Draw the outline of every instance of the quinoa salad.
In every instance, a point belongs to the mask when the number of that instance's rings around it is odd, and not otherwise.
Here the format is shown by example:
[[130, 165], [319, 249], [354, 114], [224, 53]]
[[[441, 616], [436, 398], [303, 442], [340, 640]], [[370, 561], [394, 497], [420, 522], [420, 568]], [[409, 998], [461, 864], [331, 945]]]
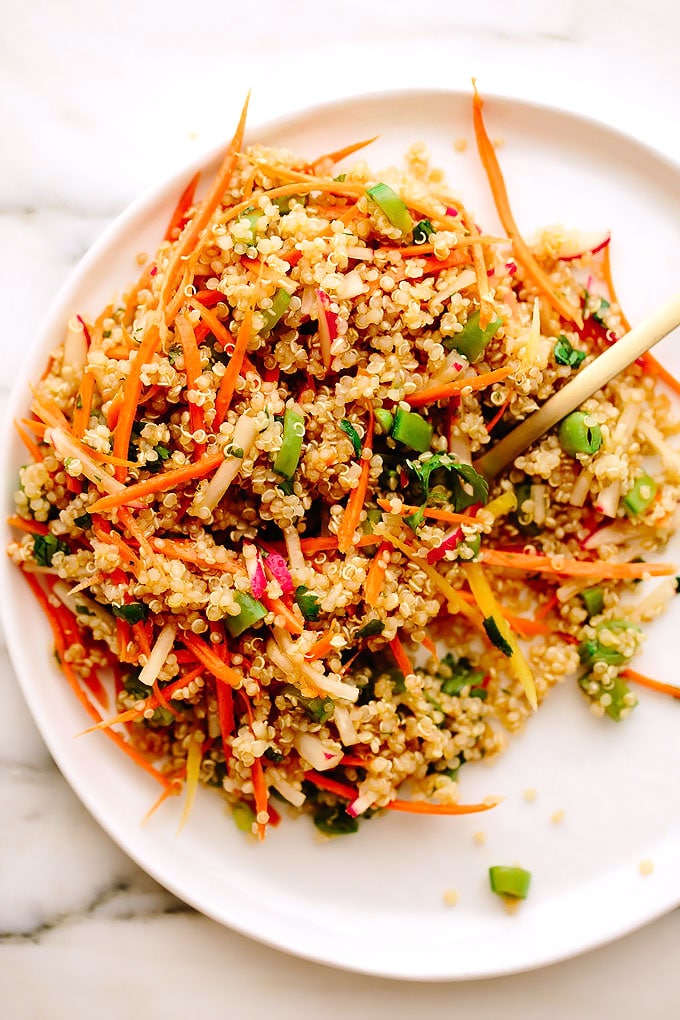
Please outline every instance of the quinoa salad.
[[678, 591], [677, 567], [662, 552], [680, 522], [680, 426], [669, 394], [680, 386], [649, 353], [587, 401], [495, 477], [486, 478], [477, 459], [630, 327], [613, 289], [609, 238], [552, 226], [526, 241], [515, 219], [476, 91], [470, 109], [480, 157], [504, 230], [485, 231], [419, 140], [406, 152], [401, 167], [374, 168], [367, 162], [370, 140], [321, 156], [243, 144], [246, 109], [214, 180], [188, 182], [155, 254], [139, 256], [140, 278], [93, 319], [75, 313], [33, 391], [26, 417], [15, 423], [27, 451], [15, 498], [10, 555], [48, 618], [59, 668], [98, 734], [83, 739], [110, 739], [159, 785], [159, 803], [182, 794], [186, 821], [199, 784], [222, 793], [239, 828], [261, 838], [283, 815], [308, 815], [326, 836], [355, 832], [361, 821], [388, 811], [449, 815], [491, 810], [497, 802], [468, 803], [463, 796], [467, 767], [498, 754], [558, 683], [568, 682], [605, 727], [633, 712], [641, 686], [679, 693], [632, 668], [648, 622], [663, 611]]

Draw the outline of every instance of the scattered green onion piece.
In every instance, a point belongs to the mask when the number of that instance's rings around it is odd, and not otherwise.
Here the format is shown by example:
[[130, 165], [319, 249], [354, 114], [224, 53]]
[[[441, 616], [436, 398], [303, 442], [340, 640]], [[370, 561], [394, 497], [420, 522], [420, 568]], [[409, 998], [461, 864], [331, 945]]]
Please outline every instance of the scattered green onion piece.
[[602, 436], [600, 428], [597, 424], [590, 426], [585, 424], [585, 419], [589, 417], [584, 411], [575, 411], [564, 419], [560, 424], [558, 436], [560, 445], [566, 454], [575, 455], [579, 453], [594, 454], [599, 450], [602, 443]]
[[308, 714], [312, 720], [319, 723], [323, 723], [327, 721], [333, 713], [335, 708], [335, 702], [329, 697], [309, 697], [302, 695], [298, 689], [290, 684], [286, 684], [282, 691], [289, 696], [295, 698]]
[[254, 811], [250, 805], [242, 801], [240, 801], [232, 806], [232, 816], [237, 827], [242, 832], [251, 834], [253, 825], [256, 820], [256, 816]]
[[581, 642], [579, 645], [579, 659], [584, 666], [589, 667], [593, 665], [597, 662], [604, 662], [610, 665], [624, 665], [628, 660], [629, 656], [625, 655], [616, 648], [611, 646], [604, 645], [598, 640], [589, 639]]
[[429, 451], [433, 433], [432, 425], [420, 415], [414, 412], [405, 411], [401, 408], [397, 408], [391, 432], [392, 437], [408, 447], [421, 453]]
[[529, 891], [531, 880], [531, 872], [520, 867], [500, 866], [493, 866], [488, 869], [491, 889], [495, 894], [518, 900], [525, 900]]
[[590, 675], [579, 678], [579, 685], [590, 701], [601, 705], [603, 696], [607, 695], [607, 704], [603, 705], [606, 714], [616, 722], [622, 721], [637, 704], [637, 700], [632, 694], [627, 684], [620, 677], [616, 677], [610, 685], [605, 686]]
[[282, 444], [274, 463], [274, 470], [288, 479], [292, 479], [299, 462], [305, 432], [304, 417], [298, 405], [287, 406], [284, 414]]
[[461, 547], [464, 546], [471, 550], [473, 558], [479, 554], [481, 547], [481, 536], [478, 534], [466, 539], [461, 543]]
[[501, 633], [496, 620], [492, 615], [483, 619], [483, 625], [486, 633], [492, 643], [496, 647], [508, 658], [512, 656], [513, 652], [512, 646], [508, 642]]
[[389, 434], [393, 426], [394, 416], [387, 410], [383, 408], [377, 408], [374, 412], [375, 422], [378, 427], [378, 430], [384, 434]]
[[376, 203], [392, 225], [405, 234], [412, 232], [414, 224], [405, 202], [392, 188], [383, 183], [378, 183], [365, 189], [367, 196]]
[[271, 306], [262, 312], [264, 323], [261, 332], [268, 332], [276, 325], [288, 309], [291, 299], [291, 295], [285, 288], [278, 288], [273, 297]]
[[370, 508], [366, 511], [366, 515], [362, 523], [362, 534], [372, 534], [374, 531], [377, 524], [381, 522], [382, 518], [382, 512], [376, 508]]
[[523, 534], [533, 537], [539, 534], [541, 530], [535, 523], [532, 518], [527, 516], [522, 510], [523, 504], [531, 499], [531, 481], [528, 477], [514, 486], [517, 508], [514, 514], [514, 518], [518, 527]]
[[483, 329], [479, 326], [480, 314], [477, 310], [469, 318], [461, 331], [452, 336], [443, 339], [443, 346], [449, 350], [455, 349], [469, 361], [473, 362], [479, 358], [490, 341], [503, 324], [503, 320], [497, 317]]
[[581, 597], [589, 617], [597, 616], [604, 610], [604, 604], [603, 589], [598, 586], [586, 589], [581, 592]]
[[555, 361], [559, 364], [575, 368], [579, 366], [587, 356], [586, 352], [575, 349], [569, 340], [564, 334], [560, 334], [554, 346], [553, 350]]
[[622, 502], [630, 514], [640, 514], [647, 510], [654, 500], [657, 492], [657, 485], [649, 475], [645, 474], [637, 479], [632, 487], [623, 498]]
[[353, 425], [346, 419], [342, 419], [340, 423], [340, 428], [347, 434], [351, 441], [356, 455], [358, 458], [361, 454], [362, 446], [361, 440], [357, 431]]
[[239, 223], [246, 222], [249, 224], [249, 237], [239, 239], [251, 245], [255, 244], [257, 237], [256, 223], [262, 217], [263, 213], [261, 210], [250, 208], [244, 212], [238, 221]]
[[247, 629], [266, 616], [267, 610], [262, 603], [246, 592], [237, 591], [234, 597], [241, 610], [238, 616], [226, 616], [224, 621], [227, 630], [232, 637], [238, 637]]
[[417, 222], [413, 228], [413, 244], [418, 245], [425, 244], [429, 239], [431, 235], [435, 232], [432, 224], [428, 219], [424, 219]]

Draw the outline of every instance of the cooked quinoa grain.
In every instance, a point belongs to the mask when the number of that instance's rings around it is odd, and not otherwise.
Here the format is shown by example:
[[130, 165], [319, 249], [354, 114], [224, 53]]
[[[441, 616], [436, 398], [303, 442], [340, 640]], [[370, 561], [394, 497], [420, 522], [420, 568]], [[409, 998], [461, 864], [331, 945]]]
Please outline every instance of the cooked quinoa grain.
[[[189, 188], [154, 256], [140, 255], [141, 279], [95, 319], [73, 318], [35, 388], [30, 420], [22, 426], [31, 458], [20, 471], [11, 554], [50, 619], [59, 663], [87, 710], [168, 793], [202, 784], [222, 791], [241, 830], [262, 836], [280, 814], [309, 814], [324, 836], [355, 832], [361, 820], [391, 810], [444, 815], [486, 810], [495, 803], [461, 804], [459, 786], [469, 764], [498, 754], [557, 684], [569, 679], [598, 716], [620, 722], [637, 705], [625, 671], [645, 640], [639, 621], [653, 618], [676, 592], [672, 566], [654, 561], [679, 523], [680, 461], [670, 400], [637, 365], [583, 405], [584, 422], [602, 438], [594, 453], [560, 441], [557, 429], [543, 437], [491, 485], [471, 466], [478, 454], [532, 411], [625, 327], [609, 281], [607, 254], [570, 250], [561, 227], [543, 232], [532, 249], [543, 284], [506, 243], [481, 232], [421, 143], [408, 150], [404, 166], [375, 171], [357, 159], [340, 172], [335, 154], [315, 160], [242, 142], [238, 132], [214, 188], [198, 199]], [[661, 576], [652, 593], [638, 594], [634, 581]]]

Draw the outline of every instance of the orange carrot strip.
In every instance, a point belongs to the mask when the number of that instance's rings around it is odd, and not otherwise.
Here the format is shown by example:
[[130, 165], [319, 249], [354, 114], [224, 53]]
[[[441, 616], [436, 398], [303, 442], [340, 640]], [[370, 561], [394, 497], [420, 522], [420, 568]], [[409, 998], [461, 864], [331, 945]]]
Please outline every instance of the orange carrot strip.
[[27, 533], [37, 535], [47, 535], [49, 531], [49, 527], [47, 524], [31, 520], [27, 520], [18, 516], [11, 516], [6, 520], [9, 525]]
[[197, 172], [191, 179], [182, 193], [179, 199], [168, 224], [164, 237], [165, 242], [174, 240], [174, 233], [181, 225], [187, 211], [191, 206], [193, 202], [195, 193], [200, 177], [200, 172]]
[[110, 430], [114, 432], [120, 412], [124, 399], [124, 391], [121, 389], [116, 392], [110, 403], [107, 413], [107, 425]]
[[490, 434], [504, 415], [510, 404], [510, 399], [507, 399], [501, 406], [497, 412], [493, 417], [486, 425], [486, 431]]
[[235, 560], [209, 561], [201, 557], [196, 551], [195, 543], [191, 540], [152, 538], [151, 545], [155, 551], [165, 556], [198, 566], [201, 570], [237, 573], [244, 573], [244, 569]]
[[480, 555], [481, 561], [491, 566], [512, 569], [519, 569], [525, 572], [580, 577], [590, 577], [604, 579], [628, 579], [641, 578], [645, 575], [656, 576], [667, 576], [675, 573], [677, 569], [676, 565], [671, 563], [655, 563], [643, 562], [621, 563], [600, 560], [584, 561], [557, 556], [552, 557], [487, 549], [483, 549]]
[[310, 661], [325, 657], [333, 650], [333, 646], [331, 642], [334, 632], [330, 629], [318, 640], [314, 643], [305, 655], [305, 659]]
[[94, 376], [90, 373], [86, 371], [83, 375], [76, 399], [73, 418], [72, 431], [74, 438], [81, 440], [89, 422], [95, 381]]
[[240, 687], [242, 683], [242, 677], [228, 665], [198, 636], [188, 631], [183, 631], [178, 634], [179, 641], [194, 654], [196, 660], [202, 664], [213, 676], [232, 687]]
[[[126, 527], [131, 536], [135, 539], [148, 558], [153, 562], [154, 558], [154, 553], [150, 543], [144, 531], [138, 523], [130, 510], [126, 507], [118, 507], [118, 517], [121, 524]], [[94, 508], [92, 504], [90, 511]]]
[[[424, 515], [432, 519], [450, 523], [476, 524], [480, 523], [472, 516], [453, 512], [437, 508], [425, 508]], [[396, 512], [400, 516], [409, 516], [422, 508], [414, 506], [402, 505], [401, 509]], [[380, 498], [376, 500], [379, 507], [389, 513], [396, 513], [391, 508], [390, 500]]]
[[411, 407], [419, 407], [460, 394], [465, 388], [476, 392], [508, 377], [514, 370], [512, 366], [506, 366], [495, 370], [481, 374], [472, 378], [460, 380], [423, 389], [405, 397], [405, 399]]
[[[491, 321], [494, 315], [493, 302], [490, 293], [490, 288], [483, 248], [482, 244], [472, 244], [472, 256], [475, 274], [477, 278], [478, 291], [480, 304], [480, 310], [479, 325], [481, 329], [485, 329]], [[471, 236], [479, 236], [481, 232], [477, 229], [474, 219], [463, 209], [460, 214], [463, 222]]]
[[618, 306], [621, 322], [626, 332], [630, 331], [631, 325], [625, 314], [619, 301], [614, 286], [611, 267], [610, 250], [610, 245], [606, 244], [603, 250], [602, 267], [602, 274], [609, 293], [611, 303]]
[[103, 520], [100, 516], [95, 514], [92, 518], [92, 532], [99, 541], [112, 545], [119, 551], [125, 562], [126, 568], [132, 568], [136, 571], [141, 570], [142, 564], [139, 558], [121, 536], [114, 530], [105, 526], [109, 523]]
[[648, 352], [641, 357], [645, 366], [650, 373], [661, 380], [675, 393], [680, 397], [680, 381], [673, 376], [662, 364]]
[[551, 306], [562, 318], [574, 323], [578, 328], [582, 327], [581, 312], [562, 296], [555, 292], [553, 283], [541, 267], [521, 235], [511, 211], [506, 188], [501, 169], [492, 143], [487, 134], [482, 115], [483, 102], [475, 86], [473, 101], [473, 120], [479, 155], [488, 179], [498, 214], [505, 231], [512, 241], [515, 257], [540, 292], [544, 294]]
[[376, 141], [381, 136], [373, 136], [375, 137], [351, 144], [327, 154], [318, 157], [310, 166], [314, 169], [320, 162], [329, 161], [336, 163], [361, 150]]
[[652, 679], [630, 668], [626, 668], [621, 671], [622, 675], [636, 683], [659, 692], [669, 695], [675, 698], [680, 698], [680, 687], [660, 682]]
[[[302, 550], [305, 555], [312, 556], [319, 552], [332, 551], [338, 549], [338, 536], [334, 535], [314, 537], [301, 539], [301, 546]], [[371, 533], [360, 537], [355, 543], [355, 547], [372, 546], [376, 545], [378, 540]]]
[[162, 304], [167, 306], [170, 293], [176, 286], [182, 276], [184, 255], [195, 249], [197, 240], [222, 200], [229, 184], [236, 165], [238, 152], [241, 150], [250, 96], [248, 92], [234, 135], [212, 184], [196, 212], [182, 233], [169, 261], [162, 297]]
[[268, 794], [267, 787], [264, 776], [264, 771], [261, 759], [256, 757], [253, 761], [251, 768], [251, 777], [257, 818], [258, 838], [262, 841], [265, 837], [267, 823], [259, 820], [260, 814], [268, 814]]
[[384, 586], [386, 567], [384, 560], [385, 554], [391, 551], [391, 544], [382, 541], [374, 557], [368, 572], [364, 590], [364, 601], [370, 606], [375, 606]]
[[389, 643], [393, 654], [399, 668], [406, 677], [413, 673], [413, 667], [397, 634]]
[[352, 801], [358, 796], [358, 790], [349, 784], [341, 782], [314, 770], [307, 770], [304, 774], [304, 778], [319, 789], [329, 792], [344, 799]]
[[[152, 359], [158, 348], [160, 341], [158, 328], [154, 326], [147, 333], [142, 342], [131, 365], [130, 372], [123, 386], [124, 396], [114, 434], [113, 447], [113, 455], [122, 459], [127, 458], [128, 450], [134, 422], [142, 389], [141, 373], [144, 365], [148, 364]], [[124, 481], [127, 473], [125, 469], [120, 466], [116, 468], [115, 477], [120, 481]]]
[[26, 431], [22, 429], [21, 425], [15, 420], [14, 423], [16, 430], [23, 443], [35, 462], [37, 463], [41, 462], [44, 458], [43, 454], [34, 440]]
[[[444, 260], [424, 258], [425, 266], [423, 270], [423, 275], [429, 275], [446, 269], [460, 266], [469, 263], [470, 259], [467, 252], [459, 251], [454, 251]], [[482, 247], [476, 244], [475, 250]]]
[[230, 406], [246, 352], [251, 336], [252, 328], [253, 310], [251, 306], [246, 312], [239, 328], [236, 342], [232, 356], [221, 379], [215, 403], [215, 418], [212, 427], [219, 429]]
[[425, 649], [429, 652], [431, 656], [438, 660], [439, 659], [439, 655], [435, 644], [429, 636], [425, 635], [422, 639], [421, 643]]
[[374, 429], [374, 416], [372, 406], [369, 410], [369, 419], [363, 446], [361, 472], [358, 483], [350, 494], [338, 531], [338, 548], [342, 554], [346, 554], [354, 547], [354, 534], [360, 522], [361, 513], [367, 495], [370, 469], [370, 458], [368, 454], [372, 448]]
[[279, 598], [272, 598], [265, 593], [262, 595], [262, 601], [268, 610], [277, 616], [281, 616], [284, 621], [285, 627], [292, 635], [299, 635], [303, 633], [304, 627], [300, 620], [299, 621], [291, 609]]
[[201, 461], [188, 464], [172, 470], [158, 473], [143, 481], [129, 485], [120, 492], [102, 497], [89, 507], [90, 512], [100, 513], [135, 502], [140, 499], [152, 494], [178, 488], [186, 482], [195, 479], [202, 479], [215, 471], [223, 461], [224, 456], [221, 450], [204, 457]]
[[417, 814], [450, 816], [484, 812], [496, 806], [496, 802], [469, 804], [453, 804], [435, 803], [424, 801], [404, 800], [396, 799], [384, 806], [388, 810]]

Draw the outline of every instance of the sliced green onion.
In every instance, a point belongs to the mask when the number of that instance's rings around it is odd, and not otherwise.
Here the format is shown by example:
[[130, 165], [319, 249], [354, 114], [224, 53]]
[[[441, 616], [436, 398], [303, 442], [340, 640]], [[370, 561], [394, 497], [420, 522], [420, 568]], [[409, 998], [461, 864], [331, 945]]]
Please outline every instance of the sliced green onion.
[[92, 518], [89, 512], [85, 512], [85, 513], [75, 518], [73, 522], [77, 527], [84, 529], [91, 527], [92, 523]]
[[276, 325], [288, 309], [291, 299], [291, 295], [285, 288], [278, 288], [273, 297], [271, 306], [262, 312], [264, 323], [261, 332], [268, 332]]
[[424, 244], [428, 241], [430, 237], [434, 232], [434, 228], [431, 222], [427, 219], [424, 219], [417, 222], [413, 228], [413, 243], [417, 245]]
[[500, 866], [493, 866], [489, 868], [490, 889], [497, 895], [519, 900], [527, 899], [531, 881], [531, 872], [520, 867]]
[[240, 613], [236, 616], [226, 616], [224, 621], [227, 630], [232, 637], [238, 637], [247, 629], [266, 616], [267, 610], [262, 603], [246, 592], [237, 591], [234, 596], [235, 600], [240, 607]]
[[599, 450], [602, 443], [602, 435], [599, 425], [595, 424], [591, 426], [586, 424], [584, 420], [590, 416], [582, 411], [576, 411], [564, 418], [560, 425], [558, 436], [560, 445], [565, 452], [571, 455], [576, 455], [577, 453], [594, 454]]
[[414, 412], [405, 411], [398, 407], [394, 417], [391, 433], [392, 437], [408, 447], [421, 453], [429, 451], [433, 433], [432, 425], [420, 415]]
[[274, 462], [274, 470], [288, 479], [292, 479], [299, 463], [305, 431], [304, 416], [297, 403], [286, 407], [283, 424], [282, 444]]
[[405, 202], [392, 188], [383, 183], [378, 183], [365, 189], [367, 196], [376, 203], [392, 225], [404, 233], [412, 232], [414, 224]]
[[640, 514], [647, 510], [654, 500], [657, 492], [657, 485], [649, 475], [645, 474], [636, 480], [633, 486], [623, 498], [622, 502], [630, 514]]
[[262, 217], [263, 213], [262, 211], [254, 208], [250, 208], [244, 212], [238, 221], [240, 223], [247, 222], [249, 226], [249, 236], [244, 238], [238, 238], [251, 245], [255, 244], [257, 237], [256, 225], [258, 220]]
[[579, 685], [590, 701], [603, 707], [607, 715], [617, 722], [622, 721], [637, 704], [637, 700], [626, 683], [620, 677], [616, 677], [610, 684], [606, 685], [595, 679], [589, 674], [579, 679]]
[[603, 611], [604, 603], [603, 589], [598, 586], [586, 589], [581, 592], [581, 597], [589, 617], [597, 616]]
[[393, 426], [394, 416], [387, 410], [383, 408], [377, 408], [374, 412], [375, 422], [379, 427], [379, 431], [385, 434], [389, 434]]
[[473, 362], [479, 358], [487, 345], [503, 324], [503, 320], [498, 317], [491, 321], [483, 330], [480, 326], [480, 314], [477, 310], [468, 319], [462, 330], [454, 335], [443, 339], [443, 346], [449, 350], [455, 349], [469, 361]]
[[362, 443], [356, 428], [346, 419], [342, 419], [340, 423], [340, 428], [347, 434], [351, 441], [357, 458], [361, 455]]
[[320, 723], [326, 722], [334, 712], [335, 708], [335, 702], [329, 697], [309, 697], [302, 695], [298, 689], [290, 684], [286, 684], [283, 690], [284, 693], [293, 698], [303, 707], [313, 721]]

